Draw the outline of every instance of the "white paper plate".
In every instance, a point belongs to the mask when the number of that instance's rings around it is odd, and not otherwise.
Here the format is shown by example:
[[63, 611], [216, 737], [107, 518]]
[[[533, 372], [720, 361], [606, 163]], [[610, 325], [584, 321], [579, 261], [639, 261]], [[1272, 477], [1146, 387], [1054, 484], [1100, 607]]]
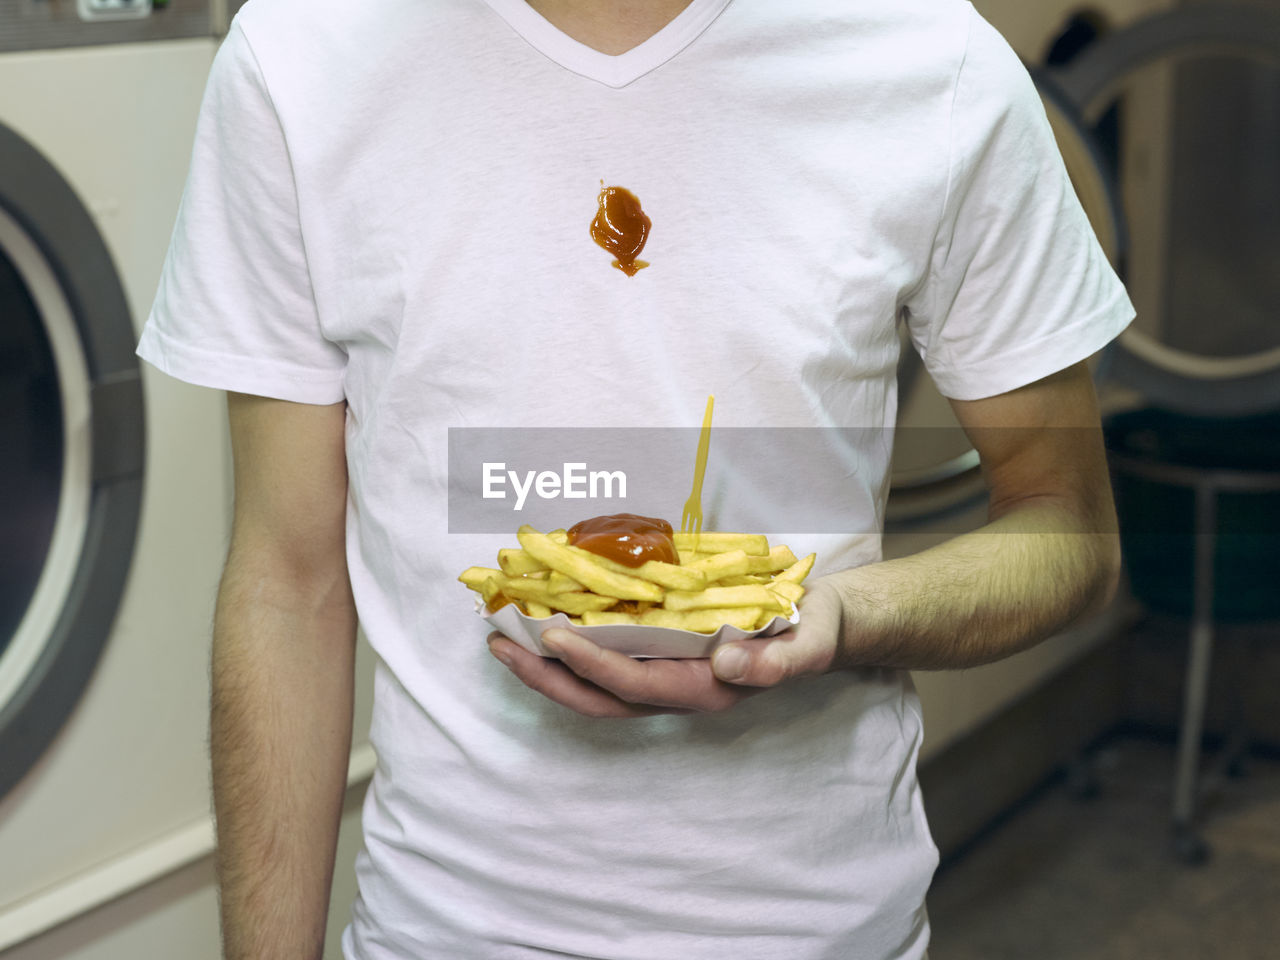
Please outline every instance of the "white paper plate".
[[526, 616], [513, 604], [507, 604], [494, 613], [486, 613], [482, 600], [476, 600], [476, 612], [495, 628], [531, 652], [546, 657], [555, 656], [542, 646], [540, 639], [542, 631], [556, 627], [568, 628], [602, 647], [636, 657], [679, 659], [688, 658], [707, 658], [716, 647], [723, 643], [748, 638], [776, 635], [797, 625], [800, 617], [798, 609], [794, 611], [793, 620], [777, 616], [762, 628], [748, 632], [730, 625], [723, 626], [713, 635], [647, 625], [619, 624], [580, 626], [571, 624], [567, 614], [557, 613], [548, 618], [537, 619]]

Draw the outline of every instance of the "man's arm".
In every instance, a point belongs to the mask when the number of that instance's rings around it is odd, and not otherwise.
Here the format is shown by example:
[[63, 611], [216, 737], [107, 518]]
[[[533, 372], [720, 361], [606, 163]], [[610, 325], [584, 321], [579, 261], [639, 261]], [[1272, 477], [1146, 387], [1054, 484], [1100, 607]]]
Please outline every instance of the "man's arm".
[[[1085, 363], [1081, 363], [1029, 385], [989, 399], [953, 403], [958, 418], [979, 453], [992, 498], [988, 525], [911, 557], [867, 565], [818, 579], [802, 602], [801, 626], [775, 638], [743, 641], [718, 648], [713, 661], [637, 660], [600, 648], [567, 631], [548, 631], [543, 640], [559, 649], [563, 662], [544, 660], [493, 634], [490, 649], [525, 683], [554, 700], [590, 716], [615, 717], [727, 709], [747, 695], [792, 677], [858, 665], [922, 669], [967, 667], [995, 660], [1030, 646], [1105, 603], [1115, 589], [1120, 562], [1114, 510], [1093, 384]], [[741, 667], [729, 660], [735, 650], [747, 655]]]
[[237, 492], [231, 545], [217, 600], [212, 657], [211, 757], [218, 843], [217, 866], [225, 956], [228, 960], [320, 960], [351, 738], [356, 619], [345, 558], [346, 466], [344, 448], [345, 405], [314, 406], [233, 394], [228, 399]]
[[1025, 387], [981, 401], [951, 401], [958, 419], [980, 456], [990, 495], [989, 524], [917, 554], [851, 570], [826, 579], [839, 593], [842, 616], [837, 664], [890, 666], [917, 669], [963, 668], [997, 660], [1035, 644], [1109, 601], [1119, 580], [1120, 556], [1116, 520], [1093, 383], [1086, 365], [1081, 363]]

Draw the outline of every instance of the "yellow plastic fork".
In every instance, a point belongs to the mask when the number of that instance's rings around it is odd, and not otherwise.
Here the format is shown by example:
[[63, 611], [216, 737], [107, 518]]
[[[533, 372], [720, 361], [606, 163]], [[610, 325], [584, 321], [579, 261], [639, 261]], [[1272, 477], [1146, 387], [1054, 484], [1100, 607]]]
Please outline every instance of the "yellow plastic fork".
[[[700, 535], [702, 524], [701, 494], [708, 453], [714, 398], [711, 394], [708, 398], [698, 446], [692, 491], [683, 508], [680, 533]], [[697, 540], [695, 539], [695, 552], [697, 547]]]

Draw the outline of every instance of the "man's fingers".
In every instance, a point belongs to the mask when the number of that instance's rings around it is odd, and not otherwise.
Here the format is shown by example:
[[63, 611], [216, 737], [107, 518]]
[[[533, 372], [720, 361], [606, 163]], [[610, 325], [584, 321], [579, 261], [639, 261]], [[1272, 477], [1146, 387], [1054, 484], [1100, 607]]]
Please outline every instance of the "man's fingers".
[[813, 645], [803, 634], [797, 631], [788, 631], [773, 637], [750, 639], [728, 643], [717, 648], [712, 657], [712, 668], [717, 678], [725, 682], [746, 686], [766, 687], [773, 686], [793, 677], [820, 672], [826, 668], [823, 661], [829, 661], [829, 654]]
[[561, 657], [563, 664], [580, 677], [616, 696], [625, 703], [662, 707], [674, 712], [703, 712], [727, 709], [743, 697], [745, 692], [718, 683], [706, 668], [704, 661], [654, 659], [640, 660], [600, 647], [568, 631], [556, 629], [543, 633], [543, 643]]
[[722, 645], [713, 652], [711, 664], [715, 676], [723, 682], [755, 687], [773, 686], [793, 677], [825, 673], [835, 666], [838, 649], [841, 606], [839, 595], [828, 582], [818, 579], [800, 604], [802, 619], [797, 627], [772, 637], [741, 640]]
[[625, 703], [611, 693], [575, 675], [565, 664], [532, 654], [501, 634], [490, 634], [489, 649], [525, 685], [550, 699], [586, 716], [601, 718], [630, 718], [655, 715], [664, 712], [676, 712], [638, 704]]
[[777, 645], [774, 638], [737, 641], [722, 645], [715, 650], [712, 657], [712, 669], [718, 679], [725, 682], [748, 686], [773, 686], [785, 679], [793, 668], [785, 652], [774, 649]]

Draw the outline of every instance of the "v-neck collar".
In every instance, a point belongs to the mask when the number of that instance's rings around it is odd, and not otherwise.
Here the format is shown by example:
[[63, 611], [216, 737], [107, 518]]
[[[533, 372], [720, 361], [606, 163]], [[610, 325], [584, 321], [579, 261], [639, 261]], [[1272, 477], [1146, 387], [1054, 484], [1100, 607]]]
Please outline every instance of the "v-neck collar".
[[621, 88], [672, 59], [701, 35], [729, 4], [732, 0], [694, 0], [679, 14], [656, 33], [635, 47], [619, 55], [606, 54], [576, 40], [549, 22], [524, 0], [486, 0], [487, 4], [528, 43], [546, 57], [570, 71], [614, 88]]

